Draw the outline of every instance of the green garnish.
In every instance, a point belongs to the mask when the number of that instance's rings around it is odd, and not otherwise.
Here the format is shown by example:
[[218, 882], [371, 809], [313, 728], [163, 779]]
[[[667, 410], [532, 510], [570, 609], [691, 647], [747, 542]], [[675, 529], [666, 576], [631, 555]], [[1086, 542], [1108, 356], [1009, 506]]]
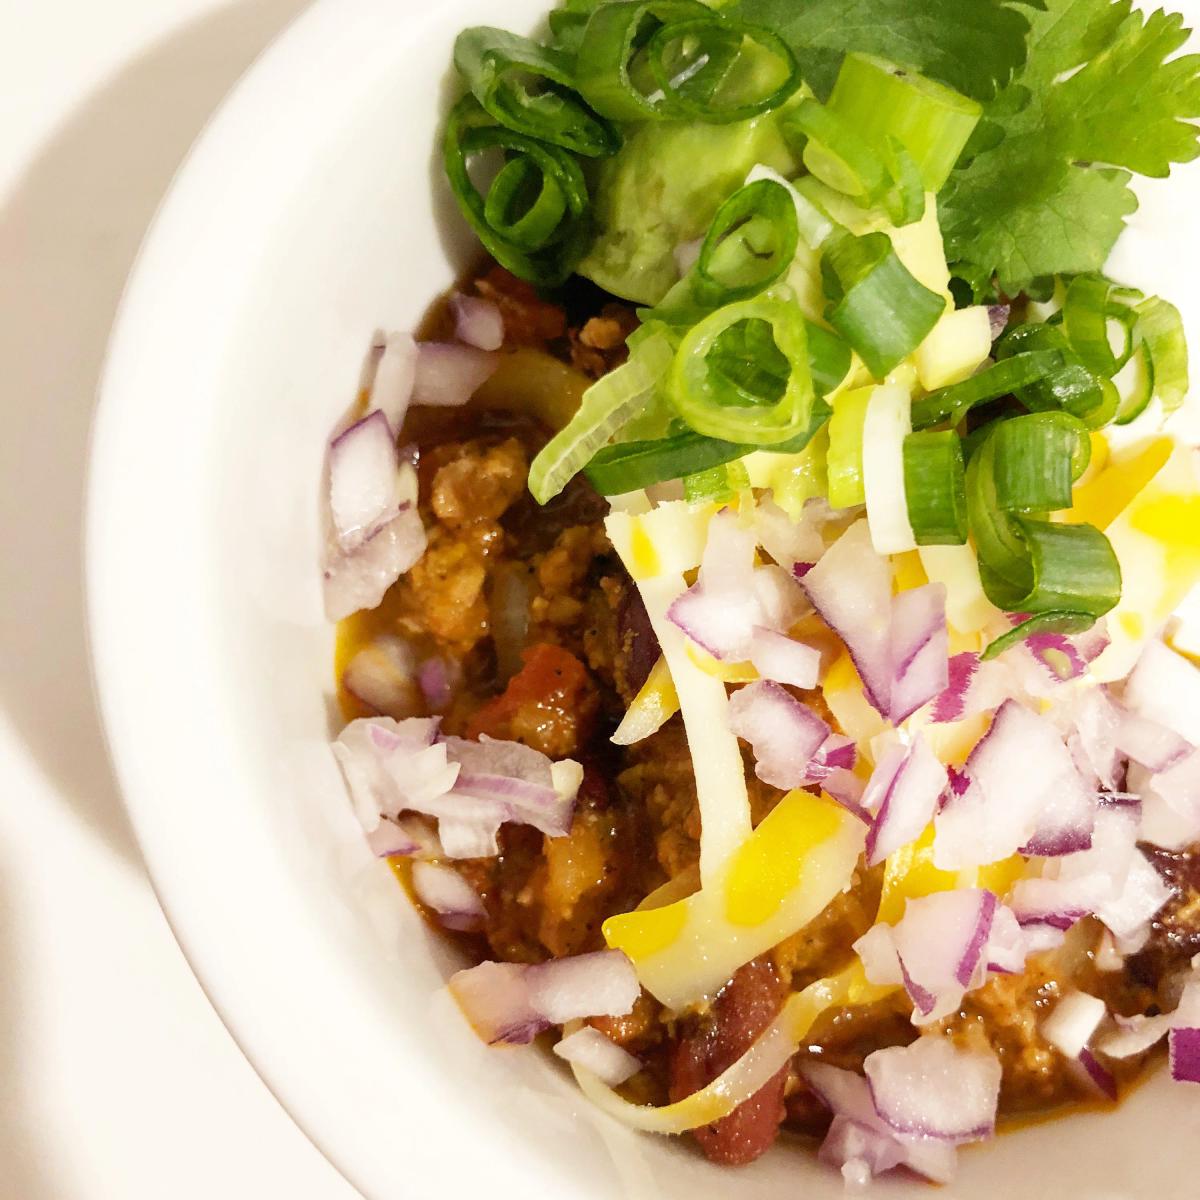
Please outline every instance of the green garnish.
[[961, 545], [967, 541], [967, 521], [964, 464], [961, 439], [952, 431], [914, 432], [905, 438], [903, 449], [904, 483], [909, 520], [917, 545]]

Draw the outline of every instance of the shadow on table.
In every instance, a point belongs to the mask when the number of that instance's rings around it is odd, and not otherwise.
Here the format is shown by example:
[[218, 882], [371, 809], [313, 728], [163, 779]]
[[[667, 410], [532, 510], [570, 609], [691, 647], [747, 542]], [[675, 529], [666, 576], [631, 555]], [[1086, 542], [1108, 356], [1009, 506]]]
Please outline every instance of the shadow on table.
[[[142, 865], [111, 775], [92, 695], [86, 646], [82, 569], [82, 518], [89, 428], [110, 325], [143, 234], [176, 169], [217, 103], [271, 38], [307, 4], [307, 0], [243, 0], [213, 13], [154, 48], [81, 104], [8, 197], [0, 214], [0, 361], [3, 365], [3, 424], [0, 436], [0, 555], [5, 577], [0, 593], [0, 705], [59, 794], [89, 830], [136, 871]], [[55, 1164], [37, 1153], [35, 1098], [18, 1094], [21, 1025], [19, 996], [7, 998], [4, 1009], [19, 1018], [0, 1033], [0, 1193], [25, 1200], [52, 1200], [63, 1192], [55, 1183]], [[0, 926], [0, 987], [20, 987], [19, 930]]]

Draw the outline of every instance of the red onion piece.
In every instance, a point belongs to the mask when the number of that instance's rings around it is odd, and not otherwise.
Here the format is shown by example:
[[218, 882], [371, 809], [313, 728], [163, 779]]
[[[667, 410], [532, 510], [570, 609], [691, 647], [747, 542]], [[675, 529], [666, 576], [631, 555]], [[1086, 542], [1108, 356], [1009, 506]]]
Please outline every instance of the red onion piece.
[[443, 850], [436, 831], [421, 818], [403, 815], [394, 820], [385, 819], [372, 831], [367, 834], [368, 846], [377, 857], [406, 857], [437, 858], [443, 856]]
[[373, 412], [349, 427], [331, 442], [329, 454], [329, 505], [339, 546], [348, 551], [363, 543], [398, 513], [401, 504], [399, 466], [395, 443], [386, 418], [382, 412]]
[[487, 912], [479, 895], [459, 873], [450, 867], [423, 861], [413, 863], [412, 880], [414, 892], [421, 903], [436, 913], [440, 924], [449, 929], [463, 932], [480, 930]]
[[478, 1035], [489, 1044], [528, 1044], [539, 1033], [553, 1025], [591, 1016], [619, 1016], [628, 1015], [641, 991], [631, 962], [620, 951], [602, 951], [569, 958], [562, 958], [535, 965], [487, 962], [457, 973], [449, 980], [449, 989]]
[[1165, 772], [1178, 765], [1193, 752], [1193, 746], [1171, 728], [1136, 713], [1130, 712], [1123, 715], [1114, 732], [1114, 745], [1120, 753], [1154, 773]]
[[1130, 783], [1139, 787], [1143, 802], [1141, 836], [1145, 840], [1169, 850], [1181, 850], [1200, 839], [1200, 751], [1195, 751], [1163, 772], [1151, 774], [1135, 768], [1130, 769]]
[[938, 582], [902, 592], [892, 601], [891, 638], [892, 672], [887, 716], [897, 725], [927, 702], [942, 693], [948, 685], [948, 631], [945, 613], [946, 587]]
[[749, 651], [749, 659], [762, 678], [808, 690], [817, 686], [821, 654], [814, 648], [768, 628], [757, 626], [753, 630]]
[[1010, 306], [1006, 304], [988, 306], [988, 313], [991, 338], [994, 342], [1005, 329], [1009, 318]]
[[821, 532], [822, 523], [815, 509], [806, 508], [798, 521], [793, 521], [791, 517], [771, 499], [762, 499], [756, 504], [754, 512], [754, 526], [758, 542], [778, 565], [791, 570], [798, 562], [814, 563], [823, 555], [825, 548]]
[[1107, 1013], [1106, 1005], [1101, 999], [1080, 991], [1070, 990], [1060, 999], [1046, 1019], [1042, 1022], [1040, 1031], [1044, 1039], [1067, 1058], [1077, 1058], [1088, 1045]]
[[750, 743], [754, 751], [756, 775], [766, 783], [785, 790], [800, 786], [807, 777], [808, 764], [831, 733], [829, 726], [809, 708], [776, 683], [758, 680], [741, 688], [731, 696], [729, 706], [730, 725], [735, 735]]
[[[856, 1177], [862, 1181], [902, 1164], [934, 1182], [949, 1182], [955, 1173], [956, 1151], [952, 1144], [925, 1138], [912, 1138], [897, 1134], [877, 1114], [866, 1078], [822, 1063], [808, 1063], [801, 1070], [815, 1095], [835, 1116], [819, 1152], [820, 1161], [839, 1168], [848, 1182]], [[855, 1173], [855, 1163], [865, 1168], [865, 1175]]]
[[1200, 980], [1194, 967], [1190, 978], [1183, 988], [1178, 1004], [1173, 1012], [1152, 1016], [1116, 1017], [1117, 1031], [1102, 1038], [1096, 1048], [1107, 1057], [1123, 1059], [1143, 1053], [1148, 1050], [1172, 1030], [1200, 1028]]
[[492, 375], [499, 365], [499, 356], [470, 346], [447, 343], [425, 342], [419, 344], [412, 401], [416, 406], [455, 407], [464, 405], [481, 385]]
[[865, 1059], [864, 1068], [878, 1114], [897, 1133], [935, 1138], [957, 1144], [986, 1138], [994, 1132], [1002, 1066], [993, 1053], [956, 1048], [945, 1037], [923, 1036], [909, 1046], [879, 1049]]
[[850, 527], [803, 578], [801, 584], [822, 619], [843, 641], [862, 679], [868, 700], [881, 712], [887, 712], [891, 690], [892, 660], [891, 653], [892, 573], [890, 562], [874, 552], [867, 520], [860, 520]]
[[[330, 521], [323, 566], [324, 605], [328, 620], [339, 621], [358, 611], [377, 607], [390, 587], [422, 557], [427, 543], [424, 527], [414, 506], [404, 503], [393, 517], [348, 551], [339, 542]], [[401, 480], [407, 474], [415, 475], [409, 466], [400, 470]]]
[[1089, 1049], [1083, 1049], [1076, 1058], [1082, 1075], [1095, 1090], [1109, 1100], [1114, 1101], [1118, 1100], [1118, 1090], [1115, 1078], [1097, 1059]]
[[1178, 1027], [1172, 1029], [1168, 1036], [1170, 1073], [1173, 1079], [1179, 1082], [1200, 1083], [1200, 1028], [1190, 1027]]
[[918, 734], [910, 747], [896, 747], [882, 757], [866, 788], [862, 805], [876, 814], [866, 842], [867, 864], [874, 865], [881, 862], [895, 850], [918, 838], [933, 817], [939, 798], [948, 785], [947, 772], [922, 736]]
[[1123, 699], [1126, 707], [1133, 712], [1173, 731], [1193, 746], [1200, 746], [1200, 671], [1189, 661], [1158, 641], [1150, 641], [1145, 647], [1126, 683]]
[[437, 719], [414, 719], [398, 722], [381, 717], [351, 721], [333, 747], [365, 831], [377, 829], [381, 816], [394, 819], [404, 810], [436, 817], [446, 858], [485, 857], [497, 853], [496, 833], [503, 822], [527, 823], [554, 837], [568, 831], [583, 770], [570, 759], [556, 763], [523, 745], [486, 738], [477, 743], [458, 738], [439, 738]]
[[416, 373], [418, 353], [416, 343], [409, 333], [391, 333], [385, 337], [370, 393], [370, 410], [383, 413], [394, 436], [399, 436], [412, 396]]
[[342, 677], [343, 687], [359, 701], [381, 715], [399, 719], [416, 716], [423, 710], [422, 699], [415, 677], [416, 671], [415, 655], [407, 642], [395, 637], [381, 637], [355, 654], [347, 665]]
[[[992, 936], [1000, 906], [993, 892], [979, 889], [961, 889], [908, 900], [902, 920], [894, 926], [876, 925], [854, 944], [870, 981], [881, 984], [902, 983], [915, 1004], [914, 1024], [928, 1024], [956, 1010], [965, 992], [983, 984], [992, 958]], [[997, 956], [1005, 957], [1003, 947]]]
[[1077, 766], [1085, 776], [1094, 777], [1101, 786], [1112, 791], [1117, 787], [1121, 774], [1121, 757], [1116, 744], [1116, 738], [1124, 716], [1100, 688], [1088, 688], [1080, 693], [1066, 713], [1075, 730], [1069, 741]]
[[589, 1026], [584, 1026], [560, 1040], [553, 1048], [556, 1055], [568, 1062], [585, 1068], [610, 1087], [618, 1086], [634, 1076], [642, 1069], [642, 1062], [598, 1030]]
[[443, 712], [450, 704], [452, 693], [452, 679], [456, 670], [443, 658], [436, 655], [425, 660], [420, 666], [417, 677], [420, 690], [429, 708], [435, 712]]
[[499, 308], [493, 301], [484, 298], [455, 293], [451, 298], [451, 308], [455, 318], [455, 336], [466, 345], [485, 351], [497, 351], [503, 345], [505, 331], [503, 317]]
[[935, 863], [940, 869], [956, 870], [998, 861], [1027, 846], [1030, 853], [1053, 854], [1070, 853], [1088, 846], [1095, 817], [1096, 799], [1080, 777], [1070, 753], [1056, 728], [1048, 721], [1011, 700], [1000, 707], [989, 730], [970, 755], [964, 771], [970, 783], [963, 794], [951, 797], [936, 818]]

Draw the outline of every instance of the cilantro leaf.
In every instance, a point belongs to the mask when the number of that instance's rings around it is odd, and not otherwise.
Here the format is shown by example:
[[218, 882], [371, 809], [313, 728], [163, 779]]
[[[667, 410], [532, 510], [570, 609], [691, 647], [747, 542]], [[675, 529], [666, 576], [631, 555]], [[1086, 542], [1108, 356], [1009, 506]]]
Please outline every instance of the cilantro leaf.
[[981, 136], [971, 148], [974, 155], [955, 171], [938, 201], [949, 257], [971, 265], [972, 273], [995, 273], [1002, 289], [1012, 295], [1038, 276], [1100, 270], [1136, 201], [1128, 186], [1131, 171], [1165, 177], [1172, 163], [1189, 161], [1200, 153], [1197, 128], [1188, 120], [1200, 116], [1200, 56], [1190, 55], [1165, 62], [1189, 36], [1178, 14], [1132, 14], [1128, 0], [1047, 0], [1046, 10], [1032, 13], [1027, 65], [986, 109]]
[[828, 97], [843, 56], [852, 51], [875, 54], [941, 81], [978, 100], [989, 100], [1023, 62], [1028, 23], [1022, 12], [1001, 0], [741, 0], [735, 11], [744, 20], [771, 28], [787, 41], [797, 56], [803, 77], [819, 98]]

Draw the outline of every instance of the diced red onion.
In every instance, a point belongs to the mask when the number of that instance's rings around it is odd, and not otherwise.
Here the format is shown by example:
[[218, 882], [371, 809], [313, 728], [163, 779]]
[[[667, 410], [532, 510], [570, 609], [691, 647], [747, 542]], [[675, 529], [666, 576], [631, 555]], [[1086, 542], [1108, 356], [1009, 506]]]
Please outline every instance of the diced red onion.
[[618, 1086], [634, 1076], [642, 1069], [641, 1061], [592, 1026], [583, 1026], [559, 1041], [553, 1048], [556, 1055], [569, 1063], [576, 1064], [590, 1071], [610, 1087]]
[[1010, 312], [1010, 306], [1006, 304], [988, 306], [988, 311], [990, 334], [994, 342], [1006, 328]]
[[892, 669], [888, 714], [891, 720], [898, 724], [927, 702], [942, 693], [948, 685], [948, 632], [945, 613], [946, 588], [944, 584], [933, 583], [904, 591], [895, 597], [892, 604], [891, 639]]
[[1116, 742], [1116, 737], [1124, 716], [1100, 688], [1092, 687], [1082, 691], [1065, 713], [1074, 728], [1074, 739], [1069, 742], [1075, 754], [1077, 766], [1085, 775], [1093, 775], [1100, 785], [1111, 790], [1117, 788], [1121, 764]]
[[[1106, 627], [1098, 621], [1091, 629], [1079, 635], [1071, 636], [1059, 633], [1044, 633], [1032, 634], [1020, 643], [1021, 651], [1030, 656], [1042, 669], [1052, 683], [1060, 683], [1079, 678], [1085, 674], [1089, 666], [1109, 644]], [[1013, 616], [1015, 624], [1027, 618], [1025, 613]]]
[[1200, 745], [1200, 671], [1193, 664], [1158, 641], [1149, 641], [1125, 684], [1124, 704], [1130, 711], [1172, 730], [1191, 745]]
[[424, 661], [419, 668], [417, 676], [419, 687], [429, 708], [435, 712], [442, 712], [449, 706], [452, 693], [452, 668], [445, 659], [439, 656], [432, 656]]
[[340, 547], [332, 530], [327, 541], [323, 573], [324, 602], [327, 619], [338, 622], [358, 611], [377, 607], [390, 587], [421, 558], [427, 545], [426, 532], [414, 506], [401, 507], [397, 514], [349, 553]]
[[915, 1006], [913, 1022], [924, 1025], [956, 1011], [965, 992], [983, 983], [990, 963], [989, 943], [1000, 906], [993, 892], [979, 889], [958, 889], [908, 900], [902, 920], [894, 926], [876, 925], [854, 944], [870, 982], [882, 984], [903, 983]]
[[412, 401], [416, 406], [455, 407], [464, 405], [474, 393], [495, 371], [499, 365], [499, 356], [473, 347], [449, 343], [425, 342], [419, 344]]
[[329, 453], [329, 505], [339, 546], [343, 551], [350, 551], [367, 540], [398, 513], [401, 504], [399, 466], [394, 439], [387, 420], [382, 412], [371, 412], [332, 440]]
[[1114, 733], [1114, 742], [1116, 749], [1125, 756], [1143, 766], [1153, 773], [1165, 772], [1178, 765], [1193, 751], [1193, 746], [1171, 728], [1132, 712], [1123, 715]]
[[1095, 1090], [1108, 1099], [1115, 1102], [1118, 1098], [1118, 1091], [1115, 1077], [1098, 1060], [1090, 1050], [1082, 1049], [1077, 1058], [1081, 1074]]
[[381, 355], [376, 367], [370, 394], [370, 410], [382, 412], [394, 436], [399, 436], [412, 396], [416, 373], [418, 352], [416, 343], [409, 333], [390, 333], [384, 339]]
[[890, 698], [892, 669], [891, 643], [892, 573], [890, 562], [874, 551], [867, 521], [861, 520], [850, 527], [800, 581], [819, 615], [843, 641], [862, 679], [868, 700], [881, 712], [887, 712]]
[[413, 890], [419, 900], [438, 915], [439, 923], [449, 929], [463, 932], [480, 930], [487, 912], [480, 897], [473, 887], [453, 868], [430, 862], [418, 861], [413, 864], [412, 875]]
[[1041, 1034], [1044, 1039], [1067, 1058], [1077, 1058], [1088, 1045], [1107, 1013], [1104, 1001], [1081, 991], [1071, 990], [1064, 995], [1041, 1025]]
[[815, 563], [824, 553], [824, 542], [821, 535], [821, 523], [814, 512], [806, 508], [799, 519], [795, 521], [771, 499], [762, 499], [755, 505], [754, 524], [758, 542], [778, 565], [791, 570], [798, 562]]
[[1069, 853], [1088, 845], [1097, 802], [1076, 769], [1071, 755], [1054, 725], [1010, 699], [998, 710], [989, 731], [971, 753], [964, 770], [970, 783], [963, 794], [951, 797], [936, 818], [935, 863], [942, 870], [956, 870], [995, 862], [1028, 845], [1041, 853]]
[[1168, 1036], [1170, 1073], [1173, 1079], [1179, 1082], [1200, 1083], [1200, 1028], [1190, 1027], [1176, 1027], [1171, 1030]]
[[1015, 915], [1007, 906], [1001, 904], [996, 908], [985, 954], [987, 972], [1014, 975], [1022, 972], [1030, 949], [1028, 940]]
[[760, 609], [759, 625], [783, 633], [788, 631], [798, 620], [812, 611], [803, 590], [791, 572], [775, 564], [769, 564], [754, 569], [751, 577], [754, 593]]
[[367, 834], [368, 847], [379, 857], [409, 857], [432, 858], [442, 857], [443, 850], [437, 834], [422, 818], [402, 815], [398, 818], [381, 820], [378, 826]]
[[399, 638], [386, 636], [379, 638], [355, 654], [347, 665], [342, 677], [343, 687], [358, 700], [381, 715], [401, 719], [418, 715], [422, 711], [421, 695], [415, 679], [416, 670], [415, 657], [408, 643]]
[[935, 1182], [949, 1182], [955, 1171], [956, 1148], [948, 1142], [899, 1135], [886, 1124], [877, 1113], [865, 1078], [823, 1063], [807, 1063], [800, 1069], [813, 1092], [835, 1116], [818, 1155], [820, 1160], [841, 1170], [847, 1179], [851, 1178], [855, 1164], [863, 1164], [868, 1179], [901, 1164]]
[[485, 857], [497, 853], [496, 834], [502, 822], [528, 823], [553, 837], [568, 832], [583, 769], [570, 759], [555, 763], [524, 745], [485, 738], [480, 743], [453, 737], [438, 739], [438, 720], [370, 718], [349, 723], [333, 747], [365, 831], [377, 829], [381, 817], [395, 818], [405, 810], [436, 817], [446, 858]]
[[1200, 751], [1196, 751], [1165, 771], [1153, 774], [1134, 768], [1130, 769], [1130, 784], [1138, 787], [1143, 801], [1141, 835], [1144, 840], [1170, 850], [1181, 850], [1200, 839]]
[[498, 351], [504, 342], [504, 321], [499, 307], [492, 301], [484, 298], [456, 293], [451, 297], [451, 306], [455, 319], [455, 336], [466, 345], [485, 351]]
[[785, 790], [800, 786], [807, 776], [808, 764], [831, 733], [829, 726], [806, 705], [799, 701], [778, 684], [770, 681], [757, 681], [739, 689], [730, 697], [729, 710], [730, 726], [736, 735], [751, 744], [754, 753], [756, 775], [766, 783]]
[[897, 1133], [934, 1138], [958, 1144], [988, 1138], [994, 1131], [1002, 1069], [994, 1053], [957, 1048], [943, 1036], [923, 1036], [907, 1047], [890, 1047], [872, 1052], [863, 1064], [876, 1109], [882, 1119]]
[[607, 950], [532, 965], [489, 962], [455, 973], [448, 987], [477, 1033], [487, 1043], [527, 1044], [548, 1027], [591, 1016], [623, 1016], [631, 1012], [640, 990], [632, 964], [622, 952]]
[[948, 785], [947, 771], [919, 733], [909, 747], [899, 747], [900, 761], [894, 764], [892, 754], [884, 756], [868, 784], [863, 799], [864, 806], [876, 814], [867, 838], [866, 851], [868, 866], [881, 862], [894, 851], [919, 837], [932, 818], [939, 798]]
[[768, 628], [758, 626], [753, 629], [749, 652], [749, 660], [762, 678], [804, 689], [813, 689], [817, 685], [821, 654], [814, 648]]

